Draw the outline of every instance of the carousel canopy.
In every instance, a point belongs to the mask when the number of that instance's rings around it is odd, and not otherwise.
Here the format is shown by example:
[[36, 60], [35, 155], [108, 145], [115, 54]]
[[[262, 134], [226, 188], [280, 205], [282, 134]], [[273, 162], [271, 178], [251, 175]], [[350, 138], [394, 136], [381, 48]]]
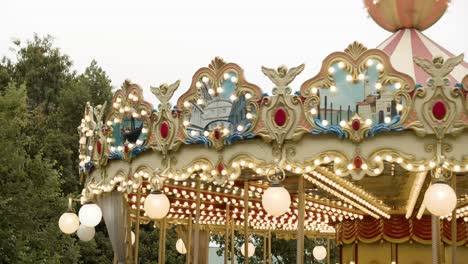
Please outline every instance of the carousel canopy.
[[[422, 85], [426, 83], [430, 77], [430, 75], [414, 63], [413, 59], [414, 57], [423, 58], [428, 60], [432, 60], [432, 58], [440, 56], [444, 60], [456, 56], [432, 40], [416, 29], [400, 29], [377, 47], [385, 52], [390, 56], [392, 65], [397, 69], [409, 75], [414, 79], [416, 83]], [[453, 69], [451, 73], [448, 76], [451, 85], [454, 86], [462, 81], [462, 80], [468, 73], [468, 62], [463, 61]]]

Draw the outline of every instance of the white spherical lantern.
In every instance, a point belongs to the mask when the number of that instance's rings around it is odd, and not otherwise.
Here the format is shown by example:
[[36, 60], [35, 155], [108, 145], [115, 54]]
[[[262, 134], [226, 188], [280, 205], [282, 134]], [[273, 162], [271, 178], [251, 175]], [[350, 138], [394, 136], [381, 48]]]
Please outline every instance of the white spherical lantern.
[[[255, 252], [255, 247], [250, 241], [247, 246], [248, 248], [248, 256], [249, 258], [253, 256]], [[243, 257], [244, 255], [245, 257], [245, 251], [244, 253], [245, 248], [245, 244], [242, 244], [241, 248], [240, 246], [240, 251]]]
[[320, 261], [324, 259], [327, 255], [327, 251], [325, 247], [323, 246], [317, 246], [313, 248], [313, 255], [315, 259]]
[[83, 205], [80, 209], [79, 214], [79, 219], [81, 223], [82, 224], [90, 227], [94, 227], [100, 223], [102, 216], [102, 212], [99, 206], [93, 203], [88, 203]]
[[456, 207], [457, 199], [455, 191], [447, 184], [442, 182], [437, 182], [429, 186], [425, 194], [424, 202], [426, 206], [430, 213], [437, 216], [445, 216], [451, 213], [454, 209]]
[[179, 252], [181, 254], [186, 254], [187, 252], [185, 245], [182, 239], [180, 238], [179, 238], [176, 243], [176, 248], [177, 252]]
[[77, 233], [77, 237], [78, 235], [79, 239], [85, 242], [89, 241], [93, 239], [95, 235], [95, 228], [81, 224], [78, 228]]
[[135, 242], [136, 241], [136, 237], [134, 232], [132, 230], [131, 233], [131, 242], [133, 246]]
[[291, 204], [291, 198], [289, 193], [284, 187], [280, 186], [270, 186], [264, 193], [262, 197], [262, 205], [266, 212], [271, 215], [275, 217], [281, 216], [288, 211]]
[[144, 204], [144, 208], [147, 215], [152, 219], [160, 219], [164, 218], [168, 214], [170, 206], [170, 204], [169, 200], [166, 195], [158, 190], [154, 191], [149, 195], [147, 197]]
[[66, 234], [71, 234], [75, 232], [78, 229], [79, 225], [79, 219], [77, 215], [75, 213], [71, 212], [67, 212], [63, 214], [62, 214], [60, 218], [59, 219], [59, 227], [62, 232]]

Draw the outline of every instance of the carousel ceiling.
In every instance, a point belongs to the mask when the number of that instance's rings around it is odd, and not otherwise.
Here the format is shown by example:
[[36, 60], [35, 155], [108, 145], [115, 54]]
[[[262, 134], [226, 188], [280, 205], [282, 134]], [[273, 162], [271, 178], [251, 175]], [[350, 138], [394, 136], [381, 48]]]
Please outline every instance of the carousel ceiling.
[[[168, 219], [176, 223], [187, 223], [196, 212], [196, 197], [200, 197], [201, 224], [223, 226], [228, 221], [238, 227], [244, 225], [244, 208], [248, 202], [248, 226], [254, 230], [293, 230], [297, 228], [298, 196], [303, 192], [305, 196], [305, 228], [310, 234], [335, 232], [334, 225], [344, 219], [361, 219], [366, 216], [388, 219], [393, 215], [404, 215], [408, 218], [419, 217], [424, 213], [424, 191], [434, 177], [434, 169], [440, 168], [446, 181], [456, 187], [458, 198], [458, 217], [464, 217], [468, 205], [467, 156], [468, 134], [463, 130], [468, 126], [466, 77], [452, 87], [447, 78], [453, 68], [464, 60], [462, 56], [431, 61], [415, 58], [415, 63], [431, 77], [426, 85], [419, 86], [407, 75], [394, 69], [388, 56], [380, 50], [367, 48], [355, 42], [343, 52], [334, 52], [324, 59], [320, 72], [302, 84], [296, 93], [290, 84], [304, 69], [304, 64], [290, 69], [283, 66], [276, 69], [263, 67], [262, 71], [274, 84], [271, 95], [264, 93], [258, 86], [247, 82], [240, 66], [217, 58], [208, 66], [197, 71], [189, 88], [173, 107], [169, 102], [180, 82], [150, 88], [160, 102], [157, 109], [143, 99], [141, 88], [127, 80], [115, 94], [111, 104], [94, 107], [88, 104], [80, 128], [80, 171], [85, 187], [82, 192], [83, 202], [105, 192], [118, 191], [125, 194], [135, 219], [146, 223], [150, 220], [144, 211], [143, 204], [151, 189], [159, 188], [168, 196], [171, 203]], [[282, 184], [291, 195], [292, 205], [286, 214], [275, 218], [262, 208], [262, 195], [272, 182]]]

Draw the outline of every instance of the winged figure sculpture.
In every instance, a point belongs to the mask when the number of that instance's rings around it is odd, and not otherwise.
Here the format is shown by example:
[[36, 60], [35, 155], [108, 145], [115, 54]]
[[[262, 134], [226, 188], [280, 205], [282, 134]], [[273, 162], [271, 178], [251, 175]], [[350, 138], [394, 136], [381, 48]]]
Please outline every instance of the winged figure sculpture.
[[153, 94], [157, 97], [161, 104], [162, 105], [167, 105], [172, 97], [175, 91], [176, 91], [180, 84], [180, 80], [177, 80], [177, 81], [170, 85], [165, 83], [163, 84], [158, 87], [151, 87], [151, 90]]
[[267, 68], [262, 65], [262, 72], [277, 86], [272, 90], [277, 94], [290, 94], [291, 90], [288, 86], [296, 77], [299, 74], [304, 70], [305, 66], [306, 65], [302, 64], [294, 68], [289, 69], [285, 66], [281, 66], [276, 70], [271, 68]]
[[445, 61], [441, 56], [434, 57], [432, 61], [422, 58], [414, 57], [414, 62], [432, 77], [432, 84], [430, 79], [429, 85], [436, 87], [443, 87], [446, 82], [448, 76], [455, 67], [463, 61], [464, 56], [465, 55], [461, 54], [455, 57], [449, 58]]

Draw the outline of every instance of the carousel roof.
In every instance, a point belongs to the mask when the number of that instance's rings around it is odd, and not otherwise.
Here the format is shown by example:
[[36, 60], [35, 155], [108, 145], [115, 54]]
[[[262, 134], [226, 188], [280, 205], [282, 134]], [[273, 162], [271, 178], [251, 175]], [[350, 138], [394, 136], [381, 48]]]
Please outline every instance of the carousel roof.
[[[430, 77], [428, 73], [414, 63], [413, 58], [416, 57], [431, 60], [435, 57], [441, 56], [444, 60], [456, 56], [429, 38], [417, 29], [411, 28], [406, 29], [401, 29], [397, 31], [377, 47], [385, 52], [390, 56], [392, 65], [398, 70], [409, 75], [414, 79], [416, 83], [422, 85], [426, 83]], [[468, 62], [463, 61], [453, 69], [453, 70], [448, 76], [451, 86], [461, 83], [462, 79], [468, 74]]]
[[[455, 57], [416, 29], [400, 29], [405, 27], [427, 28], [441, 16], [448, 1], [432, 1], [431, 5], [438, 10], [434, 17], [425, 17], [428, 1], [401, 1], [381, 0], [368, 9], [374, 19], [395, 33], [376, 49], [368, 49], [355, 41], [343, 51], [332, 53], [324, 59], [320, 71], [301, 85], [295, 94], [290, 84], [304, 69], [304, 64], [290, 69], [283, 66], [273, 69], [263, 67], [262, 72], [275, 84], [272, 95], [264, 94], [260, 87], [246, 81], [241, 66], [217, 58], [194, 74], [191, 84], [173, 107], [169, 102], [180, 82], [150, 88], [161, 104], [156, 108], [144, 99], [142, 89], [127, 80], [115, 94], [111, 107], [87, 105], [80, 129], [80, 171], [84, 181], [83, 200], [91, 200], [103, 193], [116, 191], [124, 193], [135, 221], [147, 222], [151, 220], [144, 210], [144, 203], [151, 190], [160, 188], [168, 197], [171, 204], [168, 219], [174, 223], [192, 223], [196, 210], [201, 224], [221, 229], [230, 221], [239, 228], [246, 224], [254, 230], [292, 231], [299, 228], [299, 198], [304, 196], [305, 234], [334, 234], [340, 223], [372, 218], [387, 222], [395, 217], [407, 223], [425, 214], [424, 193], [436, 168], [449, 175], [458, 196], [456, 217], [468, 221], [468, 159], [466, 152], [468, 117], [466, 103], [468, 87], [468, 66], [461, 56]], [[273, 181], [277, 169], [283, 172], [282, 184], [291, 195], [292, 204], [285, 214], [275, 217], [267, 213], [262, 206], [262, 196]], [[410, 8], [409, 3], [420, 9], [421, 20], [403, 21], [391, 26], [378, 15], [389, 4]], [[432, 59], [439, 54], [444, 60]]]

